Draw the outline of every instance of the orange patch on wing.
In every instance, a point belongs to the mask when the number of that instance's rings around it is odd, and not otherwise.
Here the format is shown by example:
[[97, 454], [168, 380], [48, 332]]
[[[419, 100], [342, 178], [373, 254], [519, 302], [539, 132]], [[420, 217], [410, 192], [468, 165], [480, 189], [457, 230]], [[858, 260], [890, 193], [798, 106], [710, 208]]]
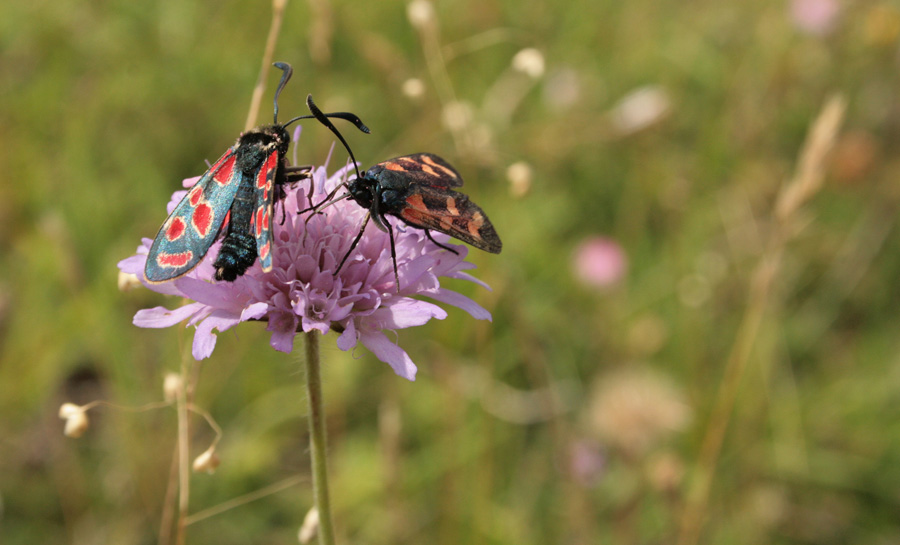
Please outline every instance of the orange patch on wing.
[[433, 167], [441, 170], [447, 175], [455, 178], [456, 177], [455, 173], [451, 170], [443, 166], [436, 163], [432, 158], [428, 156], [424, 156], [422, 159], [424, 163]]
[[484, 216], [479, 212], [474, 212], [472, 219], [468, 222], [467, 229], [473, 237], [480, 238], [480, 231], [484, 223]]
[[418, 194], [414, 194], [407, 197], [406, 201], [408, 205], [415, 209], [424, 211], [428, 209], [423, 200], [422, 196]]
[[393, 161], [383, 163], [384, 168], [389, 170], [396, 171], [404, 172], [407, 170], [403, 166], [398, 163]]
[[456, 207], [455, 198], [449, 196], [446, 201], [446, 207], [449, 214], [453, 216], [459, 216], [459, 212]]

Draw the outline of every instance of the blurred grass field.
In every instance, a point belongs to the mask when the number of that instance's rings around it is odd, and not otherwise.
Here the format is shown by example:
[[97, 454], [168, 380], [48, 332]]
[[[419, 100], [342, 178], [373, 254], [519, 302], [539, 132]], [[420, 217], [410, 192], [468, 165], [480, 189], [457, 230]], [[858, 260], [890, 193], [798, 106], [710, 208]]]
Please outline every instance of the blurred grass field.
[[[492, 292], [461, 282], [452, 285], [493, 312], [493, 323], [478, 322], [454, 308], [446, 320], [399, 332], [399, 342], [420, 367], [416, 383], [404, 381], [362, 348], [350, 355], [335, 348], [334, 334], [322, 339], [333, 501], [340, 543], [536, 544], [647, 543], [900, 543], [900, 345], [896, 280], [900, 275], [896, 219], [900, 198], [900, 7], [892, 2], [822, 0], [661, 2], [435, 1], [431, 30], [416, 31], [402, 2], [289, 2], [274, 59], [292, 63], [296, 74], [279, 100], [283, 116], [301, 115], [310, 92], [325, 111], [353, 110], [372, 128], [372, 135], [347, 134], [363, 165], [425, 150], [444, 156], [464, 174], [467, 192], [488, 212], [504, 242], [503, 254], [469, 253]], [[116, 263], [157, 232], [171, 192], [221, 154], [243, 127], [272, 12], [266, 2], [63, 2], [5, 2], [0, 9], [0, 413], [0, 543], [157, 544], [176, 435], [175, 411], [95, 408], [87, 434], [76, 440], [63, 437], [59, 404], [100, 399], [131, 408], [162, 400], [162, 378], [190, 356], [191, 331], [138, 329], [130, 323], [136, 310], [176, 302], [145, 290], [118, 291]], [[191, 476], [192, 514], [271, 485], [297, 479], [301, 483], [189, 525], [188, 544], [293, 543], [311, 499], [301, 356], [274, 352], [262, 324], [244, 324], [220, 336], [213, 356], [200, 364], [196, 400], [224, 429], [218, 472]], [[779, 223], [773, 207], [794, 173], [807, 133], [829, 98], [837, 93], [846, 100], [846, 114], [824, 167], [824, 185], [786, 222]], [[300, 141], [301, 162], [324, 162], [334, 137], [308, 122]], [[753, 308], [763, 312], [740, 375], [730, 383], [727, 370]], [[781, 257], [762, 299], [752, 285], [775, 240]], [[194, 456], [206, 449], [214, 434], [198, 416], [192, 422]], [[722, 449], [709, 459], [710, 422], [727, 422]], [[707, 501], [697, 503], [697, 477], [714, 468]], [[727, 384], [736, 386], [733, 408], [716, 400]], [[261, 123], [271, 116], [272, 74], [260, 114]], [[702, 522], [698, 535], [689, 530], [692, 508]]]

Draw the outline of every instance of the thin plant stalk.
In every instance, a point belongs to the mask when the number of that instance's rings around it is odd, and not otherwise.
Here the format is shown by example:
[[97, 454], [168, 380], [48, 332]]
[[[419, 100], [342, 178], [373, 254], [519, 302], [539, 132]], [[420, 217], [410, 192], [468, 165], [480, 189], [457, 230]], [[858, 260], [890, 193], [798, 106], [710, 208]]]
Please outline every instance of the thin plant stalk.
[[189, 379], [189, 365], [186, 358], [182, 358], [181, 377], [182, 377], [181, 386], [178, 390], [177, 395], [178, 448], [178, 456], [179, 494], [178, 501], [179, 511], [176, 538], [176, 545], [184, 545], [186, 524], [189, 508], [190, 482], [189, 440], [190, 434], [188, 412], [188, 406], [189, 400], [186, 386]]
[[275, 48], [282, 24], [284, 11], [288, 0], [273, 0], [272, 5], [273, 13], [265, 48], [262, 59], [262, 64], [258, 80], [254, 89], [251, 101], [251, 106], [245, 124], [245, 131], [253, 129], [257, 124], [257, 120], [269, 72], [272, 65], [272, 60]]
[[829, 99], [812, 125], [802, 148], [794, 176], [782, 186], [775, 204], [772, 216], [773, 229], [751, 278], [746, 309], [726, 363], [723, 377], [703, 440], [691, 483], [688, 490], [677, 545], [693, 545], [698, 542], [709, 505], [709, 499], [718, 461], [740, 388], [741, 378], [749, 361], [763, 321], [772, 298], [772, 288], [779, 274], [784, 253], [796, 230], [797, 213], [821, 188], [824, 177], [826, 160], [836, 140], [846, 107], [846, 101], [838, 94]]
[[315, 330], [306, 333], [306, 370], [307, 392], [309, 407], [308, 417], [309, 421], [311, 464], [315, 505], [319, 514], [318, 540], [320, 545], [334, 545], [334, 532], [331, 514], [327, 469], [327, 440], [325, 418], [322, 396], [320, 366], [319, 332]]

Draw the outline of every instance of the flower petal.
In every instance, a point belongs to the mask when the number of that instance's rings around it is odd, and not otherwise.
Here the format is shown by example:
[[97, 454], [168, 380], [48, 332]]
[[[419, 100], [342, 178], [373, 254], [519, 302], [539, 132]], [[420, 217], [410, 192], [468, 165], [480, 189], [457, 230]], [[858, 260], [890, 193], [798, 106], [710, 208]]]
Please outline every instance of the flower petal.
[[417, 368], [409, 357], [407, 353], [398, 346], [390, 341], [382, 332], [376, 331], [361, 334], [360, 341], [380, 360], [390, 365], [396, 374], [411, 381], [415, 380]]
[[240, 322], [239, 318], [215, 311], [210, 316], [197, 325], [192, 346], [192, 356], [198, 361], [209, 357], [215, 348], [217, 338], [213, 330], [225, 331]]
[[245, 321], [262, 318], [269, 310], [269, 304], [265, 302], [257, 302], [259, 303], [254, 303], [245, 308], [241, 313], [240, 320]]
[[296, 334], [297, 325], [299, 321], [297, 316], [291, 312], [279, 311], [269, 312], [267, 330], [273, 332], [270, 341], [270, 346], [279, 351], [287, 353], [291, 352], [293, 348], [293, 341]]
[[148, 309], [139, 310], [135, 315], [133, 319], [133, 324], [139, 327], [152, 328], [158, 328], [169, 327], [177, 324], [190, 317], [201, 310], [205, 306], [199, 303], [192, 303], [187, 305], [171, 310], [161, 306]]
[[427, 302], [409, 298], [402, 298], [379, 309], [372, 315], [372, 319], [379, 321], [379, 329], [402, 329], [426, 324], [431, 318], [446, 319], [447, 313], [441, 307]]
[[346, 351], [356, 346], [358, 342], [355, 324], [354, 320], [348, 320], [344, 330], [337, 340], [336, 344], [341, 351]]
[[423, 294], [426, 296], [441, 302], [454, 306], [463, 310], [470, 314], [475, 319], [492, 321], [492, 317], [490, 313], [473, 300], [459, 293], [444, 288], [440, 288], [432, 292]]

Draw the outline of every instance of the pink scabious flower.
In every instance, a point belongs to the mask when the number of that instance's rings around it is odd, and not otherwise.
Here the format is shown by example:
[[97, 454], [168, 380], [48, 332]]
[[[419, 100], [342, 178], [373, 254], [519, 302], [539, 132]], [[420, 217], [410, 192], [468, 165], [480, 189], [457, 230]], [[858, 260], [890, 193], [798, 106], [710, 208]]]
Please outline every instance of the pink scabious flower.
[[575, 276], [585, 285], [598, 288], [607, 288], [615, 285], [622, 280], [627, 272], [628, 264], [627, 256], [621, 246], [613, 239], [600, 236], [593, 236], [581, 242], [574, 252], [572, 265]]
[[[265, 274], [257, 262], [233, 282], [212, 282], [220, 241], [213, 245], [197, 268], [175, 280], [159, 284], [148, 284], [143, 273], [152, 239], [144, 238], [135, 255], [119, 262], [120, 271], [136, 275], [147, 288], [158, 292], [183, 297], [194, 301], [175, 309], [157, 307], [138, 311], [132, 323], [140, 327], [159, 328], [173, 326], [185, 320], [196, 328], [191, 355], [199, 361], [210, 356], [216, 345], [216, 331], [224, 331], [246, 320], [267, 320], [271, 346], [278, 351], [291, 352], [296, 333], [317, 330], [324, 334], [331, 330], [338, 331], [337, 346], [346, 352], [361, 343], [402, 377], [414, 381], [417, 369], [409, 355], [384, 333], [421, 325], [433, 318], [444, 319], [448, 314], [438, 305], [417, 298], [422, 297], [461, 308], [477, 319], [491, 319], [490, 313], [469, 298], [440, 286], [440, 277], [468, 280], [489, 289], [487, 285], [465, 272], [476, 266], [464, 260], [469, 248], [454, 244], [458, 255], [440, 248], [427, 239], [423, 230], [411, 228], [392, 217], [400, 287], [396, 287], [388, 235], [370, 225], [338, 274], [333, 273], [358, 233], [367, 211], [351, 200], [341, 200], [315, 214], [297, 214], [310, 207], [310, 184], [312, 184], [312, 203], [320, 203], [331, 190], [347, 180], [353, 165], [342, 168], [329, 177], [324, 166], [314, 168], [310, 179], [285, 188], [286, 197], [276, 205], [274, 223], [273, 268]], [[176, 191], [168, 207], [169, 214], [186, 192]], [[434, 237], [446, 246], [449, 236], [433, 232]], [[197, 178], [185, 180], [184, 187], [191, 187]]]

